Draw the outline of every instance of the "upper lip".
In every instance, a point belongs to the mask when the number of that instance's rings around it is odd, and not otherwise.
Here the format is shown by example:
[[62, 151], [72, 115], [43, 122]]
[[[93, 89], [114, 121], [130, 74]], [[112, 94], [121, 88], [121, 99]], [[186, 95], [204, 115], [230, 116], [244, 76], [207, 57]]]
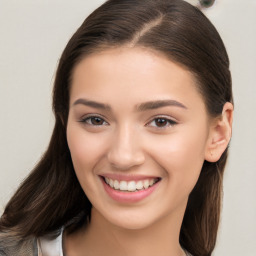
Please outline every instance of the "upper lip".
[[126, 181], [137, 181], [142, 180], [151, 179], [160, 178], [156, 176], [144, 175], [137, 175], [139, 174], [134, 175], [130, 174], [131, 175], [123, 174], [102, 174], [99, 176], [106, 178], [113, 179], [111, 180]]

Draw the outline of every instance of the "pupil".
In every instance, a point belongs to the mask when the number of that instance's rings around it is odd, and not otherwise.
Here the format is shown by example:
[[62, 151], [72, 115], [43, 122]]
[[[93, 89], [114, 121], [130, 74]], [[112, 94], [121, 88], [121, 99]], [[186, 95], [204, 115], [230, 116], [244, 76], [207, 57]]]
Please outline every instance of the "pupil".
[[101, 118], [98, 118], [96, 117], [92, 119], [92, 123], [95, 125], [99, 125], [103, 123]]
[[167, 120], [165, 119], [160, 118], [156, 120], [157, 126], [165, 126], [167, 124]]

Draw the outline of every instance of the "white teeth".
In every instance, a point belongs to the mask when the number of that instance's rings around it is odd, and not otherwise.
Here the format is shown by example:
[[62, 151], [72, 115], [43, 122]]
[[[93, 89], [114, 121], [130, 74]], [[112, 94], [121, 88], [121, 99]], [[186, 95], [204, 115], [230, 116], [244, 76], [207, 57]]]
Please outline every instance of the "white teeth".
[[112, 180], [112, 179], [105, 177], [105, 182], [111, 187], [115, 189], [116, 190], [126, 191], [133, 192], [137, 190], [139, 190], [146, 189], [155, 184], [158, 180], [157, 178], [153, 179], [149, 179], [137, 181], [128, 181], [130, 182], [124, 181]]
[[143, 189], [143, 182], [142, 181], [138, 181], [136, 184], [136, 189], [139, 190]]
[[135, 181], [131, 181], [129, 182], [128, 183], [128, 188], [127, 186], [128, 190], [129, 191], [136, 191], [136, 185]]
[[128, 185], [126, 181], [122, 181], [121, 180], [119, 189], [123, 191], [127, 190]]
[[113, 189], [114, 185], [114, 181], [111, 179], [109, 179], [109, 184]]
[[116, 179], [114, 182], [114, 187], [115, 189], [119, 189], [120, 185], [119, 187], [119, 183]]
[[149, 180], [144, 180], [143, 185], [143, 186], [146, 190], [149, 186]]

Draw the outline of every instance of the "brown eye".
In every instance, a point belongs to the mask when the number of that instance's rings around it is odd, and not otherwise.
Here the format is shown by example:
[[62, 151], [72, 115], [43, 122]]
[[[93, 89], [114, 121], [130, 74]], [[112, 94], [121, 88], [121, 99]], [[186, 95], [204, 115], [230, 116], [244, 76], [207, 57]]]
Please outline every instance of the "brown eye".
[[98, 117], [92, 117], [91, 120], [91, 124], [96, 125], [103, 125], [104, 124], [104, 120]]
[[178, 123], [170, 119], [162, 117], [159, 117], [154, 119], [149, 123], [146, 125], [149, 126], [157, 128], [167, 128], [171, 126], [173, 126]]
[[81, 120], [80, 122], [87, 124], [85, 125], [98, 126], [106, 125], [108, 124], [103, 118], [96, 116], [89, 116], [91, 117], [87, 117]]
[[165, 119], [161, 118], [157, 118], [155, 121], [156, 126], [159, 127], [163, 127], [167, 125], [168, 123], [169, 122]]

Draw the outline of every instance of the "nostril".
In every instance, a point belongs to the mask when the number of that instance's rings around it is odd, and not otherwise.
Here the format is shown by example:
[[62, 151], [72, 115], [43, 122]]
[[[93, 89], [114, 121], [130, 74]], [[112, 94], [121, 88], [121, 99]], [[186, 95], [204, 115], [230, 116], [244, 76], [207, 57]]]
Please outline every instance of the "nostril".
[[145, 159], [144, 153], [140, 150], [131, 150], [133, 149], [128, 150], [122, 149], [124, 150], [120, 150], [120, 148], [118, 149], [114, 149], [109, 152], [108, 153], [107, 157], [110, 164], [113, 168], [121, 170], [126, 170], [142, 164], [144, 163]]

